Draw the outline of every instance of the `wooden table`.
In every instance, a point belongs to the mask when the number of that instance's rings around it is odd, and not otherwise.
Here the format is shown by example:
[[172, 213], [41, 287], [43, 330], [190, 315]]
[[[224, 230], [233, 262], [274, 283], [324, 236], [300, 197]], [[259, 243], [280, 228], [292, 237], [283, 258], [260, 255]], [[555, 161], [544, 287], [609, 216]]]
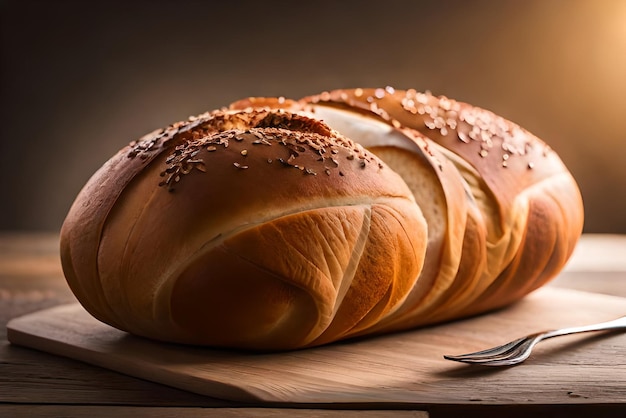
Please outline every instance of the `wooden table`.
[[[292, 405], [245, 405], [198, 395], [138, 379], [86, 364], [29, 349], [11, 345], [6, 339], [6, 324], [12, 318], [57, 305], [76, 301], [65, 282], [58, 257], [58, 235], [45, 233], [5, 233], [0, 234], [0, 416], [92, 416], [141, 417], [145, 416], [216, 417], [247, 416], [264, 417], [299, 416], [307, 417], [356, 416], [363, 417], [394, 416], [398, 417], [479, 416], [521, 416], [548, 411], [554, 416], [566, 415], [625, 416], [621, 404], [605, 407], [580, 404], [555, 408], [550, 406], [527, 406], [512, 410], [486, 406], [466, 407], [425, 407], [428, 411], [415, 409], [390, 411], [383, 408], [362, 410], [323, 406], [301, 405], [295, 410]], [[606, 235], [585, 235], [565, 271], [549, 285], [626, 297], [626, 236]]]

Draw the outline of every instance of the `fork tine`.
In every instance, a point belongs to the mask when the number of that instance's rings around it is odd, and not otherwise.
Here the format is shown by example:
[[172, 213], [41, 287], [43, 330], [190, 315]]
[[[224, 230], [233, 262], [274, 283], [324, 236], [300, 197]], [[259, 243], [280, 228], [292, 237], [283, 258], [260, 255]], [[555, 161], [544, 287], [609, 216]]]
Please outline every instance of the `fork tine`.
[[445, 358], [449, 360], [461, 361], [463, 359], [480, 358], [491, 358], [507, 354], [512, 351], [516, 349], [517, 346], [524, 342], [528, 338], [524, 337], [505, 344], [487, 349], [475, 352], [458, 355], [444, 355], [444, 359]]
[[500, 346], [478, 352], [455, 356], [444, 356], [445, 359], [472, 364], [480, 364], [492, 366], [502, 366], [518, 364], [522, 362], [528, 358], [533, 347], [537, 343], [542, 339], [543, 334], [540, 333], [521, 338]]

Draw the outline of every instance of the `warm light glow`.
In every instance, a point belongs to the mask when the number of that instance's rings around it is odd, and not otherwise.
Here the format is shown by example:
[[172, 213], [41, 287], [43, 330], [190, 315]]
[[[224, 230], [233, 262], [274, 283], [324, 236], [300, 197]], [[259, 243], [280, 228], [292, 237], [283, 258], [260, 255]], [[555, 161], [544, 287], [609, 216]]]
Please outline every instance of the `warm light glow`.
[[613, 9], [608, 10], [608, 16], [606, 27], [609, 36], [613, 38], [615, 42], [626, 48], [626, 1], [617, 1], [617, 0], [612, 3]]
[[[626, 1], [618, 1], [607, 2], [607, 8], [602, 10], [604, 16], [600, 16], [599, 23], [597, 26], [597, 46], [602, 48], [607, 56], [615, 60], [622, 62], [626, 61]], [[626, 74], [622, 74], [625, 79]]]

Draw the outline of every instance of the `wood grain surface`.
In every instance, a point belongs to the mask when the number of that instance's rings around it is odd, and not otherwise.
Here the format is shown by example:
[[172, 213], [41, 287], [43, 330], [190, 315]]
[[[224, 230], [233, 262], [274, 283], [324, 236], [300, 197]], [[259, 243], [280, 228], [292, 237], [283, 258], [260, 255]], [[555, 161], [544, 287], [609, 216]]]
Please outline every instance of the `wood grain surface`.
[[146, 406], [139, 411], [135, 408], [115, 406], [108, 407], [104, 411], [102, 407], [92, 406], [44, 405], [31, 406], [27, 408], [15, 405], [0, 406], [0, 416], [7, 417], [26, 416], [30, 417], [35, 416], [42, 418], [81, 418], [99, 416], [103, 416], [119, 418], [137, 418], [138, 412], [154, 418], [239, 418], [244, 417], [267, 418], [289, 417], [310, 418], [383, 418], [391, 416], [398, 418], [428, 418], [428, 413], [424, 411], [402, 410], [348, 410], [298, 409], [284, 408], [280, 409], [272, 408], [196, 408], [174, 407], [170, 408]]
[[441, 404], [486, 403], [490, 404], [547, 403], [626, 403], [626, 373], [617, 365], [626, 365], [626, 333], [605, 333], [563, 337], [539, 344], [531, 358], [522, 366], [506, 368], [480, 368], [452, 363], [443, 359], [442, 355], [474, 351], [508, 341], [532, 331], [608, 320], [624, 314], [626, 299], [562, 289], [543, 289], [510, 308], [467, 320], [387, 336], [340, 343], [318, 348], [275, 354], [252, 354], [160, 343], [128, 335], [95, 320], [78, 304], [65, 305], [12, 320], [8, 326], [8, 338], [13, 343], [72, 358], [134, 376], [203, 395], [240, 402], [292, 403], [297, 404], [326, 403]]
[[[9, 343], [6, 338], [6, 324], [11, 319], [52, 307], [77, 302], [64, 280], [58, 256], [58, 234], [43, 232], [0, 232], [0, 417], [73, 416], [203, 416], [301, 416], [299, 408], [296, 413], [288, 405], [260, 403], [250, 404], [218, 399], [171, 387], [63, 357]], [[582, 238], [570, 264], [548, 287], [578, 289], [594, 293], [626, 297], [626, 235], [587, 235]], [[624, 403], [597, 403], [576, 389], [587, 387], [584, 383], [573, 388], [558, 385], [568, 396], [568, 404], [545, 404], [523, 403], [512, 406], [475, 402], [457, 405], [412, 404], [398, 407], [413, 412], [428, 411], [431, 417], [450, 416], [477, 417], [504, 416], [510, 418], [534, 415], [557, 417], [573, 416], [618, 417], [626, 416]], [[560, 349], [575, 349], [579, 356], [589, 349], [604, 351], [613, 340], [595, 336], [579, 345], [574, 339], [570, 344], [539, 347], [548, 353], [539, 357], [533, 356], [532, 361], [544, 363], [548, 368]], [[344, 416], [345, 409], [334, 404], [299, 405], [313, 416], [327, 417]], [[353, 407], [373, 413], [382, 409], [380, 416], [396, 416], [400, 411], [391, 412], [382, 405], [367, 404]], [[467, 383], [470, 387], [482, 379], [481, 372], [458, 368], [456, 374], [468, 376]], [[587, 366], [583, 365], [574, 371], [583, 379]], [[614, 368], [626, 373], [623, 361]], [[475, 391], [478, 400], [482, 393]]]

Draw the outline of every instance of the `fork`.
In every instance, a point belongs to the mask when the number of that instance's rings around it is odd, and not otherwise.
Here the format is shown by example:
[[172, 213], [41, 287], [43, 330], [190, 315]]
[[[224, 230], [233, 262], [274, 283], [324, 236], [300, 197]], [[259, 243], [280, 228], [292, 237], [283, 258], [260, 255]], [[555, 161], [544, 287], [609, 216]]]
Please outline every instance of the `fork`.
[[611, 321], [583, 326], [566, 328], [547, 331], [532, 334], [512, 341], [503, 345], [476, 352], [459, 355], [444, 355], [445, 359], [464, 363], [491, 366], [508, 366], [517, 364], [522, 362], [529, 357], [534, 346], [541, 341], [554, 337], [586, 332], [616, 329], [626, 329], [626, 316]]

